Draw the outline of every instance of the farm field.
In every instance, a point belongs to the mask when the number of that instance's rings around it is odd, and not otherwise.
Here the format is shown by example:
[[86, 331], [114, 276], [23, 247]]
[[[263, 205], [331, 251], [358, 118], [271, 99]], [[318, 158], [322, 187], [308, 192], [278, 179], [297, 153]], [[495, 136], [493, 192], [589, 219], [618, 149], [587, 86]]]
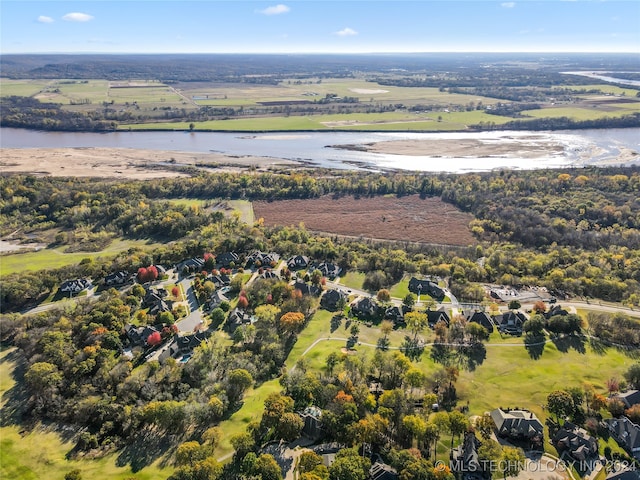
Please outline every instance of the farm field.
[[315, 199], [303, 200], [286, 200], [270, 202], [260, 201], [252, 203], [256, 218], [263, 218], [266, 225], [296, 225], [303, 222], [308, 230], [350, 236], [360, 236], [377, 239], [465, 246], [476, 243], [468, 227], [473, 217], [436, 198], [422, 199], [417, 195], [402, 197], [386, 197], [364, 198], [344, 197], [337, 199], [327, 196]]

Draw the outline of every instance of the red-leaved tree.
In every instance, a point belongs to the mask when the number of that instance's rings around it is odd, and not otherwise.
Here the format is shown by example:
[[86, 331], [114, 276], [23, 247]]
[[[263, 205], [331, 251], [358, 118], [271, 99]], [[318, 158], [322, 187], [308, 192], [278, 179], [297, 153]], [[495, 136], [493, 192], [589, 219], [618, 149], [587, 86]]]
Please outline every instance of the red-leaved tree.
[[237, 304], [238, 308], [244, 309], [248, 307], [249, 303], [248, 299], [244, 296], [239, 296]]
[[180, 293], [180, 290], [178, 286], [174, 286], [171, 291], [171, 292], [174, 297], [178, 297]]
[[161, 333], [156, 331], [149, 335], [147, 339], [147, 344], [151, 346], [156, 346], [160, 344], [162, 341]]

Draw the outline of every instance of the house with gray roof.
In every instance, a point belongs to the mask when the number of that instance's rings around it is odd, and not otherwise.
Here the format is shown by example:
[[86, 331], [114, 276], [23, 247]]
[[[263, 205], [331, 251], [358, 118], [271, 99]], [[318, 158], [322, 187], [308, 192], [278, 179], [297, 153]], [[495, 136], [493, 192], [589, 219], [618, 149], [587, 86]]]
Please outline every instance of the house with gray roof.
[[598, 444], [597, 439], [592, 436], [584, 429], [577, 426], [570, 422], [565, 422], [565, 424], [557, 431], [553, 437], [552, 442], [560, 454], [566, 453], [578, 461], [582, 461], [598, 456]]
[[536, 415], [525, 409], [503, 410], [499, 408], [489, 412], [496, 426], [496, 433], [501, 437], [519, 440], [525, 439], [532, 440], [537, 438], [542, 439], [543, 435], [544, 427]]
[[63, 293], [69, 293], [69, 295], [77, 294], [83, 291], [92, 287], [92, 283], [90, 279], [79, 278], [81, 279], [68, 280], [63, 282], [59, 287], [59, 291]]
[[620, 400], [624, 403], [626, 410], [634, 405], [640, 404], [640, 390], [628, 390], [624, 392], [620, 392], [616, 394], [612, 397]]
[[428, 295], [440, 303], [444, 299], [445, 295], [444, 290], [435, 283], [429, 280], [425, 279], [419, 279], [412, 277], [409, 282], [408, 287], [409, 291], [417, 295], [422, 295], [426, 294]]
[[478, 323], [486, 329], [491, 334], [494, 330], [494, 324], [490, 316], [486, 312], [480, 311], [476, 311], [469, 315], [467, 317], [468, 322]]
[[608, 429], [611, 435], [621, 447], [630, 455], [640, 461], [640, 426], [634, 423], [623, 415], [621, 418], [614, 418], [605, 420]]
[[463, 442], [457, 447], [452, 450], [450, 456], [450, 466], [453, 473], [460, 474], [464, 480], [470, 480], [476, 478], [482, 478], [486, 475], [482, 464], [479, 459], [478, 453], [481, 443], [477, 438], [473, 432], [467, 432], [464, 437]]

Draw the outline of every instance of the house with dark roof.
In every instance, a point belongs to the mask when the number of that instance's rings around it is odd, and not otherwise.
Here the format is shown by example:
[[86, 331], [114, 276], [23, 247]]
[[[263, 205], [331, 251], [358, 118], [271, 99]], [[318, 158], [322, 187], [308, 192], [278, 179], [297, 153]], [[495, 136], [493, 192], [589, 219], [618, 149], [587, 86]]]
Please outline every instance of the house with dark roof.
[[303, 412], [299, 414], [304, 423], [302, 434], [315, 442], [322, 437], [324, 433], [321, 420], [322, 416], [322, 412], [320, 408], [312, 405], [305, 408]]
[[171, 311], [173, 304], [171, 301], [167, 301], [164, 299], [168, 296], [168, 292], [164, 288], [155, 289], [148, 287], [142, 301], [143, 307], [148, 308], [147, 314], [152, 315], [156, 315], [161, 312]]
[[324, 276], [330, 279], [333, 279], [340, 275], [342, 268], [337, 265], [333, 263], [320, 263], [317, 268], [322, 274]]
[[437, 310], [426, 310], [425, 312], [427, 316], [428, 322], [430, 328], [434, 328], [437, 323], [441, 321], [445, 323], [448, 328], [450, 322], [450, 318], [448, 314], [442, 309]]
[[239, 255], [233, 252], [227, 252], [217, 255], [216, 259], [217, 264], [221, 267], [228, 268], [232, 266], [232, 263], [234, 266], [238, 266], [240, 259]]
[[295, 255], [287, 260], [287, 266], [289, 270], [298, 270], [308, 268], [310, 260], [309, 257], [301, 255]]
[[522, 335], [523, 324], [527, 320], [524, 314], [520, 312], [507, 311], [503, 314], [494, 317], [494, 322], [500, 332], [507, 333], [513, 335]]
[[293, 282], [293, 290], [299, 290], [304, 295], [319, 296], [322, 292], [321, 288], [317, 286], [300, 281]]
[[211, 295], [208, 302], [209, 308], [213, 310], [214, 309], [218, 307], [224, 302], [229, 302], [229, 299], [219, 290], [215, 290]]
[[484, 471], [483, 466], [479, 459], [478, 453], [481, 443], [477, 438], [473, 432], [467, 432], [464, 437], [463, 442], [457, 447], [452, 450], [450, 456], [450, 467], [453, 473], [461, 475], [463, 479], [468, 480], [479, 478], [484, 478], [486, 472]]
[[277, 272], [270, 269], [264, 271], [260, 274], [258, 278], [269, 280], [280, 280], [280, 277]]
[[59, 291], [63, 293], [69, 293], [70, 296], [74, 294], [78, 294], [84, 290], [92, 288], [92, 283], [90, 279], [80, 278], [82, 279], [67, 280], [62, 283], [59, 287]]
[[470, 322], [477, 323], [484, 327], [491, 334], [494, 330], [494, 325], [492, 320], [490, 316], [486, 312], [480, 311], [476, 311], [471, 314], [467, 316], [467, 321]]
[[125, 334], [129, 341], [132, 347], [145, 347], [147, 340], [151, 334], [158, 332], [156, 328], [152, 326], [143, 326], [137, 327], [128, 323], [125, 327]]
[[269, 253], [265, 253], [260, 251], [256, 251], [247, 256], [246, 262], [246, 266], [249, 267], [251, 266], [274, 267], [280, 259], [280, 255], [274, 252]]
[[570, 422], [566, 422], [555, 434], [551, 440], [554, 445], [561, 454], [566, 453], [576, 460], [583, 461], [598, 456], [598, 444], [597, 439], [592, 436], [584, 429], [577, 426]]
[[640, 461], [640, 426], [634, 423], [626, 417], [624, 416], [617, 419], [615, 418], [605, 420], [608, 429], [611, 435], [616, 441], [620, 447], [624, 449], [627, 453], [636, 459]]
[[396, 480], [400, 477], [397, 472], [394, 468], [387, 464], [377, 461], [370, 467], [369, 474], [369, 480]]
[[176, 271], [180, 273], [185, 273], [185, 272], [189, 273], [198, 272], [202, 270], [204, 266], [205, 262], [203, 258], [197, 257], [184, 260], [176, 264]]
[[412, 277], [409, 282], [408, 287], [409, 291], [417, 295], [422, 295], [426, 294], [430, 296], [435, 300], [439, 302], [443, 300], [445, 296], [445, 291], [432, 281], [424, 279], [419, 279]]
[[242, 309], [238, 308], [234, 308], [229, 314], [227, 321], [227, 327], [232, 333], [237, 328], [242, 325], [247, 325], [253, 323], [253, 317], [247, 313]]
[[331, 311], [337, 311], [342, 303], [343, 307], [346, 304], [347, 296], [343, 291], [336, 289], [326, 290], [322, 296], [320, 302], [321, 306], [325, 309]]
[[126, 284], [132, 280], [132, 275], [125, 271], [118, 271], [105, 276], [104, 281], [105, 286], [120, 286]]
[[228, 275], [222, 274], [218, 274], [220, 275], [210, 275], [208, 276], [208, 280], [212, 281], [212, 282], [217, 289], [230, 285], [231, 279]]
[[404, 313], [402, 308], [396, 305], [387, 307], [384, 313], [384, 318], [393, 321], [394, 325], [404, 324]]
[[370, 297], [360, 297], [351, 304], [351, 313], [356, 317], [360, 319], [373, 319], [381, 314], [381, 310], [377, 303]]
[[204, 332], [194, 333], [194, 334], [177, 337], [175, 337], [168, 347], [163, 350], [158, 357], [158, 361], [162, 362], [171, 357], [176, 359], [180, 359], [186, 355], [193, 353], [193, 350], [209, 337]]
[[565, 309], [564, 309], [559, 305], [553, 305], [548, 311], [543, 314], [544, 316], [547, 320], [554, 316], [565, 316], [569, 315], [569, 312]]
[[628, 390], [624, 392], [620, 392], [616, 394], [611, 397], [621, 400], [624, 404], [626, 410], [634, 405], [640, 404], [640, 390]]
[[537, 439], [541, 440], [543, 437], [544, 426], [536, 416], [532, 412], [523, 409], [505, 410], [499, 408], [489, 412], [496, 426], [496, 432], [498, 436], [518, 440], [532, 440]]

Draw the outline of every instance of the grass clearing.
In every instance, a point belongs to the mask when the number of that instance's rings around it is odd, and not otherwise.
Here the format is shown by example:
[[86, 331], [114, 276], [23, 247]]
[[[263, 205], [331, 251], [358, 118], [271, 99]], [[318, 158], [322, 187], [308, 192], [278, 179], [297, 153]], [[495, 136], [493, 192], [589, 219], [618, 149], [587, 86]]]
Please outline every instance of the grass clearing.
[[111, 256], [131, 248], [152, 248], [154, 244], [144, 240], [130, 240], [118, 239], [113, 242], [105, 249], [98, 252], [86, 252], [64, 253], [65, 246], [53, 248], [46, 248], [36, 252], [18, 253], [0, 256], [0, 276], [8, 275], [14, 273], [59, 268], [67, 265], [76, 264], [86, 258], [95, 259], [99, 257], [104, 257]]
[[575, 107], [555, 107], [551, 108], [545, 108], [537, 110], [531, 110], [523, 111], [521, 114], [536, 118], [552, 118], [567, 117], [577, 121], [588, 120], [594, 120], [606, 117], [619, 117], [631, 113], [633, 109], [605, 110], [601, 111], [594, 109]]
[[392, 297], [397, 298], [403, 299], [410, 293], [408, 288], [409, 282], [409, 277], [405, 276], [402, 280], [391, 287], [389, 291]]
[[228, 200], [226, 202], [232, 210], [240, 213], [240, 221], [245, 223], [249, 225], [254, 225], [255, 219], [252, 202], [245, 200]]
[[363, 289], [363, 285], [365, 278], [365, 274], [361, 272], [353, 271], [348, 271], [345, 275], [340, 277], [340, 281], [339, 283], [349, 288], [361, 290]]
[[232, 414], [230, 418], [220, 423], [219, 427], [222, 432], [222, 438], [220, 444], [215, 451], [216, 458], [221, 458], [233, 452], [233, 448], [229, 440], [236, 434], [245, 432], [247, 426], [251, 421], [260, 421], [264, 407], [264, 402], [268, 395], [282, 390], [279, 379], [275, 379], [264, 383], [258, 387], [245, 393], [243, 404], [239, 410]]

